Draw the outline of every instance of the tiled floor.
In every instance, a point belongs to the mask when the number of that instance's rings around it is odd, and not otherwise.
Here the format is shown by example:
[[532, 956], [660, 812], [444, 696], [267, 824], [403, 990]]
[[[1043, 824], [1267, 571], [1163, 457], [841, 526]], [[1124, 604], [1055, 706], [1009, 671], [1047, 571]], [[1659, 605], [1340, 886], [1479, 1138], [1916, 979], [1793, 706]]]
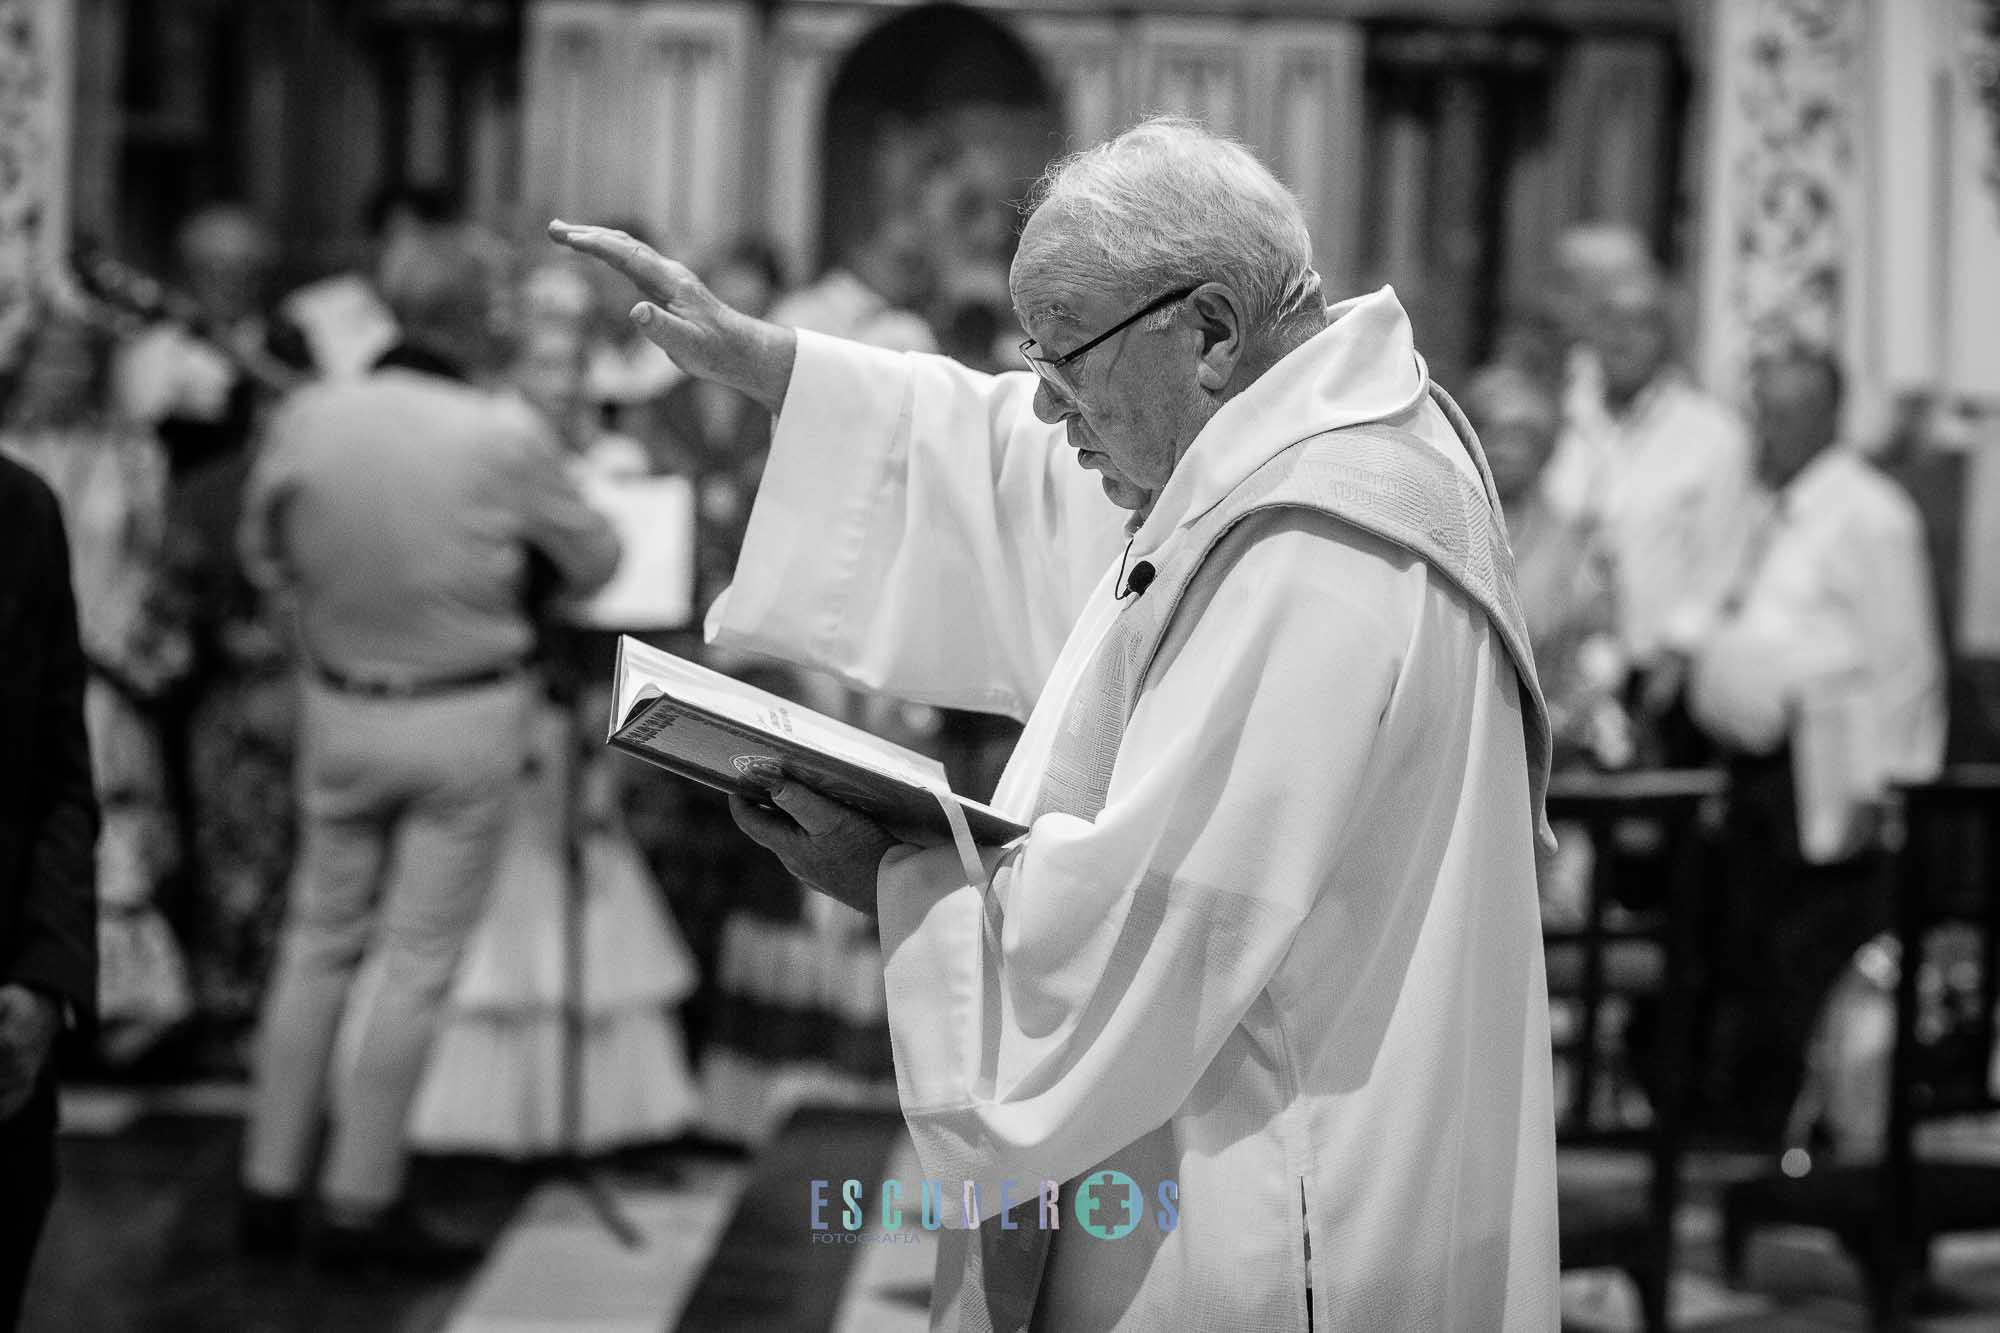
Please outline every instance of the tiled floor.
[[[26, 1333], [173, 1333], [375, 1330], [404, 1333], [915, 1333], [924, 1328], [933, 1250], [927, 1241], [814, 1245], [803, 1218], [806, 1180], [922, 1176], [893, 1117], [831, 1112], [748, 1164], [689, 1154], [632, 1162], [600, 1174], [643, 1239], [639, 1250], [623, 1248], [568, 1181], [481, 1163], [427, 1163], [418, 1182], [456, 1227], [495, 1239], [486, 1265], [466, 1283], [342, 1282], [316, 1275], [305, 1265], [256, 1265], [240, 1259], [229, 1245], [240, 1092], [220, 1086], [141, 1098], [124, 1094], [71, 1100], [64, 1151], [65, 1184], [31, 1287]], [[1867, 1324], [1852, 1271], [1827, 1236], [1804, 1230], [1773, 1230], [1754, 1242], [1746, 1290], [1731, 1290], [1718, 1276], [1713, 1188], [1747, 1165], [1741, 1158], [1697, 1158], [1680, 1233], [1685, 1264], [1673, 1291], [1676, 1327], [1720, 1333], [1864, 1329]], [[1936, 1252], [1940, 1301], [1917, 1326], [1932, 1333], [2000, 1329], [2000, 1236], [1945, 1241]], [[1629, 1290], [1615, 1275], [1571, 1274], [1564, 1281], [1566, 1327], [1619, 1331], [1637, 1327]]]
[[486, 1264], [454, 1309], [446, 1333], [529, 1333], [533, 1330], [555, 1329], [610, 1333], [658, 1333], [675, 1325], [736, 1203], [745, 1173], [741, 1167], [701, 1164], [674, 1188], [621, 1186], [614, 1191], [613, 1204], [642, 1236], [638, 1247], [626, 1247], [599, 1220], [579, 1189], [560, 1183], [544, 1186], [527, 1201]]

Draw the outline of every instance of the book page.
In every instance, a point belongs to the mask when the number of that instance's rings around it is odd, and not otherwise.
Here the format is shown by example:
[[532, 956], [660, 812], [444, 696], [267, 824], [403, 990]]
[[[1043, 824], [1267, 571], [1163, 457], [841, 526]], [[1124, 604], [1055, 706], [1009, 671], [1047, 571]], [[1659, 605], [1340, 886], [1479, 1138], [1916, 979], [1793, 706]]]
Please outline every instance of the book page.
[[569, 618], [576, 624], [606, 629], [679, 629], [694, 620], [695, 550], [695, 496], [689, 479], [675, 476], [616, 477], [584, 476], [579, 486], [587, 503], [611, 521], [621, 544], [621, 558], [612, 578], [600, 591], [572, 607]]

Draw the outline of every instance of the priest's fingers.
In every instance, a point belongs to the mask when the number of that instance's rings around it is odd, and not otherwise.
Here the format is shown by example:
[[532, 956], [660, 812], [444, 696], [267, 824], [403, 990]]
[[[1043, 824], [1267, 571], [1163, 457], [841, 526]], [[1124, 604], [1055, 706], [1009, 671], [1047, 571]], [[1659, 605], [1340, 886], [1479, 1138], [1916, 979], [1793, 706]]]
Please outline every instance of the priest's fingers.
[[743, 392], [773, 414], [781, 409], [790, 380], [796, 351], [796, 331], [754, 318], [727, 305], [685, 265], [664, 256], [620, 230], [555, 221], [549, 223], [549, 236], [561, 245], [603, 262], [630, 279], [644, 299], [631, 309], [633, 324], [688, 374], [717, 381]]
[[[549, 235], [559, 243], [605, 263], [629, 279], [645, 298], [631, 309], [631, 318], [643, 335], [689, 371], [704, 375], [725, 367], [716, 362], [722, 331], [730, 312], [685, 265], [664, 256], [628, 234], [612, 228], [573, 225], [555, 219], [549, 226]], [[720, 361], [731, 360], [725, 352]]]
[[730, 797], [732, 816], [746, 834], [775, 854], [788, 871], [803, 883], [864, 913], [872, 911], [877, 871], [882, 858], [895, 841], [867, 817], [811, 792], [802, 800], [797, 784], [787, 784], [793, 791], [789, 799], [774, 793], [774, 799], [786, 800], [820, 824], [818, 833], [811, 831], [781, 804], [779, 811], [767, 810], [741, 797]]
[[553, 240], [580, 253], [604, 262], [632, 281], [645, 296], [669, 305], [683, 297], [691, 287], [699, 287], [698, 281], [686, 266], [664, 256], [625, 232], [612, 228], [568, 223], [558, 219], [549, 223], [548, 232]]
[[796, 781], [788, 781], [771, 792], [772, 801], [793, 819], [800, 828], [813, 837], [821, 837], [841, 830], [843, 826], [859, 822], [873, 828], [873, 822], [850, 807], [843, 805]]
[[731, 794], [729, 803], [732, 818], [741, 831], [760, 844], [784, 856], [805, 841], [808, 836], [788, 814]]

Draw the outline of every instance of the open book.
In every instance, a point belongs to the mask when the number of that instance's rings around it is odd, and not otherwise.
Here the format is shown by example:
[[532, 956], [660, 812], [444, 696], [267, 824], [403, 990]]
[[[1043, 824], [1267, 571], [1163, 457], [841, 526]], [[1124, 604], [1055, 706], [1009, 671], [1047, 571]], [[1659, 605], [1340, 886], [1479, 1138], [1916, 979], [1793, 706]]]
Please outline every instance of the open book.
[[898, 835], [926, 844], [952, 839], [949, 824], [935, 792], [957, 802], [976, 843], [1003, 844], [1028, 831], [979, 802], [950, 794], [940, 763], [842, 722], [625, 636], [619, 641], [608, 744], [657, 766], [725, 791], [759, 800], [788, 777], [867, 814]]

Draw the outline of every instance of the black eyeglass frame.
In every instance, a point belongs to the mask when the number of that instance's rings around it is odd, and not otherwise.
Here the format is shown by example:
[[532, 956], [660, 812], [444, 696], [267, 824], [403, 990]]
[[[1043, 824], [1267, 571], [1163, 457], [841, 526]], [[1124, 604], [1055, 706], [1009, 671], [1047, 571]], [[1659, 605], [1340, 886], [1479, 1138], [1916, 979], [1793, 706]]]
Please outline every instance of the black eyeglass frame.
[[1067, 397], [1076, 398], [1077, 392], [1064, 372], [1065, 367], [1139, 320], [1168, 306], [1191, 296], [1206, 283], [1198, 283], [1160, 296], [1081, 345], [1062, 355], [1054, 357], [1037, 357], [1028, 350], [1041, 344], [1032, 336], [1021, 341], [1017, 347], [1023, 358], [1038, 375]]

